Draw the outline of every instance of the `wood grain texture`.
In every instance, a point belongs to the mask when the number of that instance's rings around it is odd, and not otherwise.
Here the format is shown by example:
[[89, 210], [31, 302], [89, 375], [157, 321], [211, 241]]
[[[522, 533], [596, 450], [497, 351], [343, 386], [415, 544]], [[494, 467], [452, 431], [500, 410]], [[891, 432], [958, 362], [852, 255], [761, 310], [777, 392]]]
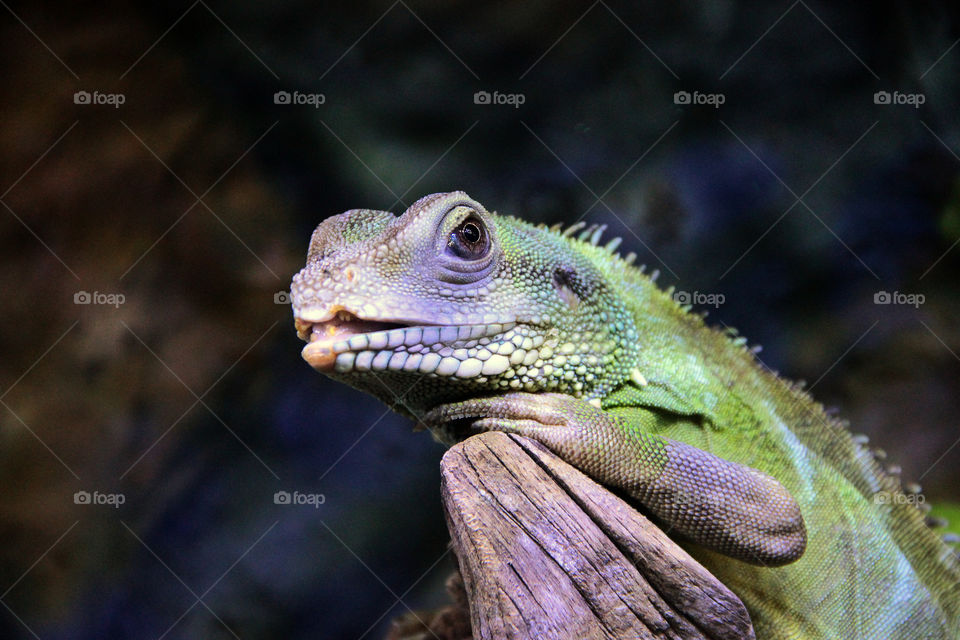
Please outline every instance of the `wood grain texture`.
[[520, 437], [494, 432], [476, 435], [448, 450], [441, 464], [445, 512], [469, 600], [473, 637], [478, 639], [575, 638], [738, 639], [754, 637], [748, 613], [739, 599], [658, 528], [629, 505], [536, 443]]

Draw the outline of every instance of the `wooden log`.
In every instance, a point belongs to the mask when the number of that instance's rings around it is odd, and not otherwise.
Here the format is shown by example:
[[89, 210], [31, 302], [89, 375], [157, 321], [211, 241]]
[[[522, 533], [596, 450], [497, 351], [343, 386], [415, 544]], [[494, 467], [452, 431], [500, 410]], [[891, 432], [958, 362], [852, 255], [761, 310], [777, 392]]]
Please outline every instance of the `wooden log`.
[[492, 431], [472, 437], [448, 450], [441, 463], [443, 499], [449, 528], [468, 597], [473, 637], [479, 639], [611, 638], [740, 639], [754, 637], [748, 613], [739, 599], [661, 530], [624, 501], [552, 454], [537, 442]]

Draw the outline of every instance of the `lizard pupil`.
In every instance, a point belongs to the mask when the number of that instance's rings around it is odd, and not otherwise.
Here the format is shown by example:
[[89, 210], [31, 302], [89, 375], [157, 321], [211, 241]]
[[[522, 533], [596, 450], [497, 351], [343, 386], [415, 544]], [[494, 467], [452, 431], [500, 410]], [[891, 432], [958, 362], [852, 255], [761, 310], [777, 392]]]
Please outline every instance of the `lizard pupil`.
[[464, 224], [461, 232], [465, 241], [470, 244], [475, 244], [481, 239], [481, 233], [479, 228], [474, 222], [469, 222]]
[[473, 218], [469, 218], [463, 222], [451, 233], [448, 245], [449, 252], [462, 259], [477, 259], [483, 257], [489, 251], [489, 241], [481, 223]]

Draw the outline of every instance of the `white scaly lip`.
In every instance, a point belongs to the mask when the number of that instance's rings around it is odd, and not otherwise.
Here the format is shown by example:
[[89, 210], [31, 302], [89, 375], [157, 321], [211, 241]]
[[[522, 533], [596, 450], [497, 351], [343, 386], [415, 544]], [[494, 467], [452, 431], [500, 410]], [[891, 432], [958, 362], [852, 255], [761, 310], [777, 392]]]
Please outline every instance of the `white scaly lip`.
[[[336, 369], [338, 355], [363, 352], [392, 352], [401, 348], [442, 346], [476, 340], [497, 335], [514, 327], [516, 323], [484, 323], [457, 325], [441, 325], [381, 320], [366, 320], [340, 307], [335, 307], [325, 311], [316, 311], [296, 317], [295, 323], [299, 337], [308, 343], [300, 353], [305, 361], [318, 371], [328, 373]], [[420, 371], [427, 372], [428, 366], [425, 362]], [[499, 358], [489, 364], [500, 363]]]
[[352, 312], [341, 306], [337, 305], [324, 310], [312, 308], [295, 315], [295, 327], [299, 338], [306, 342], [311, 342], [324, 337], [333, 337], [341, 334], [362, 332], [359, 324], [380, 325], [396, 325], [405, 324], [399, 321], [377, 320], [364, 320], [357, 314]]

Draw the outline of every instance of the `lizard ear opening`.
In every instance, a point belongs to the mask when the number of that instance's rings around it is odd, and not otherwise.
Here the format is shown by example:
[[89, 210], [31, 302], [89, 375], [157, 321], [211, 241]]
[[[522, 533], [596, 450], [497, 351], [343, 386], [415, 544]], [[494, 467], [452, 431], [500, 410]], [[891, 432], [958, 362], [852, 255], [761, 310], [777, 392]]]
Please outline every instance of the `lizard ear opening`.
[[557, 267], [553, 273], [553, 281], [560, 297], [571, 309], [576, 310], [580, 302], [580, 298], [574, 290], [574, 283], [576, 276], [575, 270], [569, 267]]

